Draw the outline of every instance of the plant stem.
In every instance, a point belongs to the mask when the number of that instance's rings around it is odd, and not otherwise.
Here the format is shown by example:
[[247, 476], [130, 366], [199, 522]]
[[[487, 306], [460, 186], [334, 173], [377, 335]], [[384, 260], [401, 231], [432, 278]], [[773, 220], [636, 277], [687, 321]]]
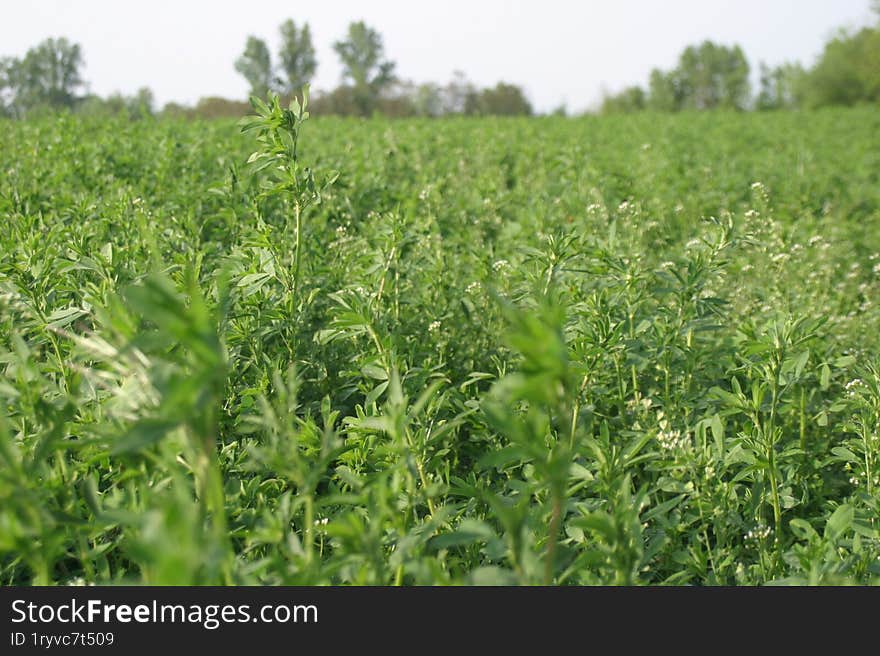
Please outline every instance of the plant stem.
[[295, 255], [293, 293], [294, 298], [298, 301], [298, 296], [300, 283], [301, 261], [301, 234], [302, 230], [301, 207], [299, 202], [295, 200], [294, 204], [295, 226]]
[[772, 444], [767, 454], [769, 466], [769, 471], [771, 490], [771, 497], [774, 516], [775, 539], [778, 555], [781, 556], [781, 533], [782, 529], [781, 514], [781, 508], [778, 490], [778, 484], [776, 472], [775, 451]]
[[804, 457], [806, 457], [806, 392], [804, 387], [801, 387], [800, 402], [800, 421], [799, 426], [800, 448], [804, 453]]
[[304, 549], [307, 563], [311, 565], [313, 554], [314, 514], [314, 502], [312, 494], [310, 493], [305, 496], [304, 505], [305, 503], [304, 516]]
[[558, 490], [554, 489], [552, 493], [552, 505], [550, 525], [548, 531], [548, 543], [546, 556], [544, 584], [550, 586], [553, 581], [556, 548], [561, 519], [562, 509], [562, 495]]

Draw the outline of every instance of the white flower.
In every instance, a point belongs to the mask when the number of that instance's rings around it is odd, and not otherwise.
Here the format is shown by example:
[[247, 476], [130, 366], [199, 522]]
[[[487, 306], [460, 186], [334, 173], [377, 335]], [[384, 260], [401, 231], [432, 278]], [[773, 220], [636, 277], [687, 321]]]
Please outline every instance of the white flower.
[[857, 378], [846, 383], [845, 387], [846, 395], [851, 398], [856, 396], [858, 389], [864, 386], [864, 382], [861, 379]]
[[768, 526], [762, 526], [760, 525], [754, 529], [749, 530], [744, 536], [746, 540], [761, 540], [765, 539], [771, 535], [772, 529]]
[[493, 263], [492, 266], [493, 271], [497, 272], [506, 267], [510, 265], [507, 259], [500, 259]]
[[433, 332], [437, 330], [441, 327], [441, 321], [439, 320], [435, 320], [429, 324], [428, 329], [429, 332]]
[[661, 447], [665, 450], [675, 450], [684, 448], [687, 443], [687, 434], [682, 435], [682, 433], [678, 430], [662, 430], [657, 434], [657, 439]]
[[474, 293], [480, 289], [481, 285], [479, 281], [473, 281], [465, 288], [465, 292], [468, 294]]

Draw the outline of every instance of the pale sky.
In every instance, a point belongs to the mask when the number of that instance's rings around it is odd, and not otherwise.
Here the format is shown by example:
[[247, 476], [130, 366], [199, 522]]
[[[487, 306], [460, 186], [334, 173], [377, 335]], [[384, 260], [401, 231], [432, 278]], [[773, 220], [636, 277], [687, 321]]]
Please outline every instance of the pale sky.
[[457, 68], [480, 87], [504, 81], [521, 85], [538, 111], [548, 111], [564, 102], [575, 112], [597, 104], [604, 88], [612, 92], [631, 84], [646, 84], [651, 68], [672, 69], [682, 48], [705, 39], [742, 46], [755, 72], [761, 59], [772, 65], [791, 60], [812, 65], [828, 37], [839, 27], [859, 27], [873, 20], [869, 0], [548, 0], [539, 2], [515, 0], [444, 0], [435, 2], [371, 0], [314, 0], [310, 3], [275, 0], [153, 0], [147, 3], [118, 0], [8, 0], [0, 4], [0, 55], [22, 56], [29, 47], [50, 36], [64, 36], [82, 45], [85, 61], [84, 76], [93, 92], [104, 96], [117, 90], [128, 95], [145, 85], [153, 90], [159, 107], [170, 100], [191, 104], [201, 96], [216, 95], [245, 99], [248, 85], [233, 67], [250, 33], [266, 40], [274, 55], [278, 45], [278, 25], [287, 18], [310, 23], [319, 64], [313, 88], [328, 90], [339, 84], [341, 70], [331, 44], [344, 35], [349, 21], [364, 20], [383, 35], [386, 55], [397, 62], [397, 74], [406, 80], [447, 82]]

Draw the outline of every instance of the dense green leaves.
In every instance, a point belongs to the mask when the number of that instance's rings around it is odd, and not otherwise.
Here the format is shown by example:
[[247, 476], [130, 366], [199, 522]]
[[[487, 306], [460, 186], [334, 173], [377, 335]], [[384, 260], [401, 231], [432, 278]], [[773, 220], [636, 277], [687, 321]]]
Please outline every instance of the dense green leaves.
[[878, 363], [880, 264], [877, 113], [868, 109], [787, 114], [382, 122], [308, 118], [307, 97], [284, 106], [272, 96], [240, 123], [90, 121], [67, 117], [5, 124], [0, 136], [0, 211], [8, 228], [0, 239], [0, 581], [13, 584], [91, 582], [314, 584], [657, 584], [874, 583], [880, 576], [880, 377]]

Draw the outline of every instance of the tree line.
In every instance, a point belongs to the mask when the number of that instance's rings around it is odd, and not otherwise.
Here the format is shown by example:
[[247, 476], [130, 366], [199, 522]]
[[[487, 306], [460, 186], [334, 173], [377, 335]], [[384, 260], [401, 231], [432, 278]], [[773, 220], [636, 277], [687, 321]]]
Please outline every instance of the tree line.
[[[467, 80], [463, 73], [457, 71], [447, 85], [432, 83], [416, 84], [401, 79], [395, 74], [396, 64], [386, 56], [382, 37], [379, 32], [362, 21], [349, 23], [346, 34], [332, 45], [342, 67], [342, 84], [330, 92], [317, 95], [311, 100], [313, 111], [317, 113], [368, 116], [376, 112], [393, 116], [437, 116], [453, 114], [478, 115], [530, 115], [534, 111], [523, 90], [517, 85], [500, 82], [494, 87], [479, 89]], [[279, 27], [280, 45], [275, 64], [265, 40], [252, 35], [247, 38], [244, 51], [235, 63], [235, 68], [248, 82], [250, 95], [264, 97], [269, 91], [284, 96], [294, 95], [313, 78], [318, 64], [309, 24], [298, 26], [293, 20], [287, 20]]]
[[[647, 110], [666, 112], [719, 109], [746, 110], [802, 109], [880, 102], [880, 24], [854, 31], [840, 30], [825, 46], [813, 68], [806, 68], [798, 63], [787, 63], [774, 67], [760, 63], [760, 79], [757, 93], [753, 93], [750, 80], [750, 66], [740, 46], [726, 46], [708, 41], [686, 48], [680, 55], [677, 66], [668, 72], [657, 68], [651, 72], [647, 87], [631, 86], [615, 94], [606, 94], [600, 106], [601, 113], [623, 113]], [[874, 3], [875, 11], [880, 15], [880, 0]]]
[[[666, 112], [721, 109], [742, 110], [793, 109], [880, 102], [880, 23], [854, 31], [841, 30], [828, 42], [814, 66], [808, 69], [795, 62], [773, 67], [760, 63], [760, 85], [755, 94], [750, 83], [750, 66], [741, 47], [721, 45], [708, 41], [685, 48], [673, 70], [653, 69], [646, 86], [631, 86], [615, 94], [606, 94], [599, 109], [603, 113], [622, 113], [649, 110]], [[532, 115], [533, 109], [521, 86], [502, 82], [487, 88], [479, 88], [458, 71], [447, 84], [409, 82], [396, 76], [396, 64], [386, 56], [381, 34], [360, 20], [349, 24], [346, 34], [332, 45], [343, 69], [342, 83], [333, 90], [313, 95], [311, 107], [316, 114], [411, 116], [480, 115]], [[130, 96], [115, 94], [105, 98], [86, 93], [81, 71], [83, 58], [81, 46], [62, 38], [50, 38], [37, 45], [20, 58], [0, 57], [0, 116], [22, 117], [61, 108], [94, 115], [126, 114], [133, 119], [157, 114], [152, 92], [146, 87]], [[280, 46], [274, 57], [263, 38], [248, 36], [243, 52], [234, 62], [235, 70], [247, 80], [250, 94], [264, 97], [269, 91], [288, 98], [313, 79], [319, 65], [309, 25], [287, 20], [279, 26]], [[208, 96], [191, 108], [172, 102], [163, 107], [162, 114], [200, 117], [239, 116], [250, 110], [247, 102]], [[875, 0], [874, 8], [880, 15], [880, 0]]]
[[[396, 117], [412, 116], [471, 115], [531, 115], [534, 110], [521, 87], [503, 82], [489, 88], [478, 88], [457, 71], [448, 84], [416, 84], [400, 79], [395, 73], [396, 64], [386, 57], [381, 34], [361, 21], [350, 23], [345, 36], [333, 44], [343, 68], [343, 83], [330, 92], [313, 94], [311, 106], [313, 113], [366, 116], [376, 113]], [[22, 59], [7, 57], [0, 59], [0, 115], [19, 118], [57, 109], [66, 109], [92, 115], [125, 114], [134, 119], [158, 113], [151, 90], [143, 88], [131, 96], [115, 94], [105, 98], [83, 92], [86, 86], [81, 74], [83, 59], [81, 46], [63, 38], [51, 38], [30, 49]], [[264, 39], [248, 36], [243, 52], [234, 62], [235, 70], [247, 80], [250, 95], [265, 97], [270, 91], [285, 97], [292, 96], [313, 79], [318, 63], [309, 25], [298, 26], [293, 20], [286, 20], [279, 28], [280, 46], [274, 59]], [[246, 114], [250, 107], [248, 102], [217, 97], [205, 97], [192, 108], [171, 101], [160, 112], [165, 115], [213, 118]]]

